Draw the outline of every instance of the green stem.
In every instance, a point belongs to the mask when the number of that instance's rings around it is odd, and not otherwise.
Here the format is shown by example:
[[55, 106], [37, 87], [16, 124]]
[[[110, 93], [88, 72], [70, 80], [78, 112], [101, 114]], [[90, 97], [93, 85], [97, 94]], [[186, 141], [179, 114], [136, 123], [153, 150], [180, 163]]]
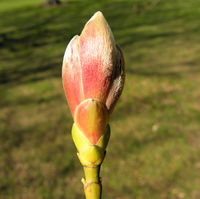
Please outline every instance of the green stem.
[[91, 167], [85, 166], [84, 167], [85, 178], [82, 179], [82, 181], [84, 185], [84, 190], [86, 198], [87, 199], [101, 199], [102, 187], [99, 174], [100, 172], [100, 165], [98, 166]]

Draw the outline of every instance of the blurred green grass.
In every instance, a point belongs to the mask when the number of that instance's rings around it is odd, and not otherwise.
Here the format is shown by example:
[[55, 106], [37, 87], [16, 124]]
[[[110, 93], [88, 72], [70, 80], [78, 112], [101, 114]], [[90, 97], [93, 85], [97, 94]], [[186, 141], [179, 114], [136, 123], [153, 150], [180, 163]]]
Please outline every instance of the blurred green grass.
[[0, 199], [64, 199], [84, 198], [80, 180], [83, 175], [70, 134], [72, 120], [69, 109], [66, 103], [61, 80], [61, 67], [63, 54], [67, 44], [73, 35], [80, 33], [86, 21], [99, 9], [103, 12], [113, 31], [116, 41], [121, 47], [124, 53], [127, 73], [125, 89], [111, 119], [112, 134], [101, 173], [103, 185], [103, 198], [130, 199], [200, 199], [200, 193], [200, 101], [200, 29], [199, 25], [200, 11], [200, 2], [195, 0], [186, 1], [178, 0], [159, 1], [151, 0], [119, 1], [109, 0], [93, 1], [89, 0], [81, 1], [68, 1], [65, 5], [56, 7], [45, 7], [41, 5], [42, 1], [33, 1], [17, 0], [13, 1], [0, 0], [0, 7], [0, 151]]

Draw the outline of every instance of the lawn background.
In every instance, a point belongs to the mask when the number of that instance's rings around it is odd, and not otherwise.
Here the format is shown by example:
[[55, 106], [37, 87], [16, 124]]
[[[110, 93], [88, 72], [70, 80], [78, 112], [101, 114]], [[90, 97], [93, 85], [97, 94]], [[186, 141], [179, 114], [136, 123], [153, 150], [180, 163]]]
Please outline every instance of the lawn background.
[[75, 34], [79, 34], [87, 20], [98, 10], [102, 11], [111, 27], [117, 42], [123, 50], [126, 63], [126, 82], [124, 91], [110, 121], [112, 132], [101, 174], [102, 178], [104, 199], [200, 199], [200, 193], [200, 81], [200, 1], [196, 0], [142, 0], [124, 1], [104, 0], [94, 1], [90, 0], [66, 1], [62, 6], [54, 7], [44, 7], [41, 0], [0, 0], [0, 166], [0, 199], [84, 199], [82, 185], [80, 180], [83, 175], [81, 166], [76, 156], [76, 150], [71, 138], [70, 132], [73, 121], [68, 107], [65, 98], [61, 80], [61, 69], [63, 54], [68, 43]]

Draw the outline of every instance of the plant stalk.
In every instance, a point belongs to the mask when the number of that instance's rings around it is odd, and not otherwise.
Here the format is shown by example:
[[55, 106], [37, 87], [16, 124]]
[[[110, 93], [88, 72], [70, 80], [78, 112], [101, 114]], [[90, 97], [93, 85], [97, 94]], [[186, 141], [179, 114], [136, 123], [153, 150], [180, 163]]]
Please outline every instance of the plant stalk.
[[101, 199], [102, 191], [102, 187], [100, 178], [99, 173], [100, 175], [100, 166], [102, 165], [97, 165], [99, 166], [87, 167], [89, 166], [84, 166], [84, 168], [85, 178], [82, 178], [82, 182], [84, 186], [84, 190], [86, 199]]

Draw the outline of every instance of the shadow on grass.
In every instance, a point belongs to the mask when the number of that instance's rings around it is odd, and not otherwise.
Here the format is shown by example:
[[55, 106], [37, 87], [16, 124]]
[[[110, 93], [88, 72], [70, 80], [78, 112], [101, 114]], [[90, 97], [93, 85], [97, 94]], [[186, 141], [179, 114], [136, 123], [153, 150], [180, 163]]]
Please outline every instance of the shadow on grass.
[[33, 82], [41, 80], [52, 77], [61, 77], [61, 71], [55, 66], [59, 66], [61, 64], [59, 63], [50, 64], [44, 65], [35, 68], [34, 67], [30, 68], [26, 67], [24, 67], [14, 70], [5, 70], [1, 72], [0, 81], [1, 84], [15, 84], [13, 85], [22, 84], [28, 82]]

